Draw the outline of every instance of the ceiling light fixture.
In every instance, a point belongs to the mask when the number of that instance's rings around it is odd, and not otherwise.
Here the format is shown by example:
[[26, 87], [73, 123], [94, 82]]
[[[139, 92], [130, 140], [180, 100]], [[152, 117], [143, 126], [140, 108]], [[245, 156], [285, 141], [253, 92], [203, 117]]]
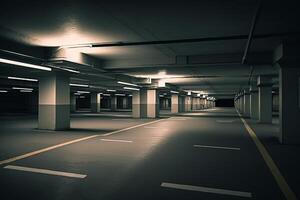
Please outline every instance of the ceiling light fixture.
[[9, 91], [4, 90], [0, 90], [0, 93], [7, 93]]
[[130, 83], [119, 81], [117, 83], [125, 85], [127, 85], [139, 87], [138, 85]]
[[108, 92], [116, 92], [116, 90], [110, 89], [105, 90]]
[[28, 92], [26, 93], [30, 93], [34, 90], [20, 90], [20, 92], [24, 93]]
[[83, 87], [89, 87], [89, 85], [83, 84], [78, 84], [73, 83], [69, 84], [70, 86]]
[[33, 88], [28, 88], [16, 87], [12, 87], [12, 89], [17, 90], [33, 90]]
[[88, 91], [77, 91], [77, 93], [86, 94], [91, 93]]
[[139, 88], [125, 87], [122, 88], [126, 90], [132, 90], [137, 91], [141, 90]]
[[127, 96], [124, 94], [115, 94], [115, 96]]
[[174, 94], [178, 94], [180, 92], [174, 91], [169, 91]]
[[13, 65], [22, 66], [24, 67], [37, 69], [47, 71], [51, 71], [53, 70], [49, 67], [46, 67], [38, 65], [31, 64], [17, 61], [10, 60], [6, 59], [0, 58], [0, 63], [10, 64]]
[[39, 80], [35, 79], [25, 78], [17, 77], [8, 77], [8, 79], [17, 80], [29, 81], [36, 82]]

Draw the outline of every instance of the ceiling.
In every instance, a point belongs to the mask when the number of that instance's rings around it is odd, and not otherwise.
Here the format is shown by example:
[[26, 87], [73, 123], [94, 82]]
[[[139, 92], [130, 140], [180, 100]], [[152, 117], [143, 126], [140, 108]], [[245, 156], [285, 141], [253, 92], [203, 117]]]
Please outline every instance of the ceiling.
[[[152, 1], [124, 2], [82, 1], [33, 1], [11, 0], [0, 2], [0, 37], [9, 40], [28, 45], [48, 48], [84, 44], [103, 44], [121, 42], [132, 42], [178, 40], [197, 38], [248, 36], [256, 9], [259, 1], [249, 0], [240, 1], [236, 0], [206, 0], [177, 2], [173, 1], [156, 2]], [[264, 55], [270, 55], [281, 42], [281, 37], [259, 38], [254, 38], [250, 46], [249, 58], [252, 54], [252, 64], [241, 64], [248, 37], [240, 39], [222, 40], [214, 40], [198, 42], [151, 45], [116, 46], [92, 48], [88, 47], [74, 48], [68, 50], [72, 53], [84, 53], [97, 59], [102, 62], [96, 67], [104, 71], [98, 71], [85, 67], [85, 73], [73, 75], [72, 80], [79, 82], [86, 82], [110, 88], [116, 88], [120, 87], [112, 77], [116, 75], [139, 76], [150, 77], [154, 79], [162, 79], [156, 76], [162, 72], [169, 76], [164, 77], [165, 82], [183, 90], [204, 91], [213, 94], [234, 94], [248, 85], [249, 75], [254, 66], [253, 76], [266, 75], [277, 76], [277, 69], [272, 66], [272, 61]], [[269, 34], [276, 34], [300, 31], [299, 15], [296, 6], [287, 1], [265, 1], [262, 4], [255, 28], [254, 35]], [[30, 69], [18, 71], [18, 67], [12, 70], [6, 66], [2, 66], [0, 73], [3, 78], [11, 73], [26, 76], [35, 76]], [[276, 79], [273, 80], [276, 86]]]

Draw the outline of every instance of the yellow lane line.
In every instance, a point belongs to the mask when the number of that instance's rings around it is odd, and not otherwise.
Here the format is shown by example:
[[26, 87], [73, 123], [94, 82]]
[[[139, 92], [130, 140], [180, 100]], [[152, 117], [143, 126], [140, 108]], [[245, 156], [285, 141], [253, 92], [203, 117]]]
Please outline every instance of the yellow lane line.
[[277, 183], [287, 200], [297, 200], [297, 198], [295, 194], [291, 189], [283, 176], [278, 168], [270, 155], [255, 133], [250, 127], [245, 120], [245, 118], [244, 120], [239, 112], [238, 113], [245, 127], [252, 139], [258, 149], [264, 160], [266, 164], [271, 172]]

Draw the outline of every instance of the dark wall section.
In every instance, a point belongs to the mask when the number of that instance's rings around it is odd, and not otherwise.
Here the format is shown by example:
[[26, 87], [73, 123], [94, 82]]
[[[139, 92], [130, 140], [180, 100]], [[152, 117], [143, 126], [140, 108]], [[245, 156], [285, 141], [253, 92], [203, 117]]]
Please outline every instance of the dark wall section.
[[38, 112], [38, 94], [37, 92], [27, 93], [22, 93], [18, 91], [10, 91], [7, 93], [0, 93], [0, 114], [11, 113], [28, 113], [37, 114]]
[[219, 99], [217, 100], [216, 101], [216, 107], [234, 107], [234, 99]]

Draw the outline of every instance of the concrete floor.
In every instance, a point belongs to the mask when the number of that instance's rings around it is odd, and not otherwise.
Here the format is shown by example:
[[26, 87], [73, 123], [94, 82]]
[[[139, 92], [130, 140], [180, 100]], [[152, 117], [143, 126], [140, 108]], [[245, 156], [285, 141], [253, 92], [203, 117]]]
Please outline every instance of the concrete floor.
[[[1, 196], [5, 199], [98, 199], [234, 199], [247, 199], [251, 198], [232, 195], [193, 191], [161, 187], [162, 182], [236, 191], [232, 193], [244, 192], [252, 195], [252, 199], [285, 199], [263, 159], [234, 109], [228, 108], [215, 108], [199, 112], [185, 113], [169, 118], [164, 118], [160, 121], [119, 132], [111, 135], [103, 135], [110, 132], [155, 121], [156, 120], [136, 119], [129, 118], [127, 113], [118, 113], [114, 116], [102, 114], [73, 114], [71, 120], [71, 130], [54, 132], [37, 130], [37, 119], [33, 116], [1, 116], [0, 121], [1, 132], [0, 137], [0, 159], [3, 160], [54, 145], [80, 138], [98, 134], [99, 136], [86, 140], [68, 145], [12, 162], [1, 165], [0, 176]], [[298, 164], [299, 147], [279, 145], [273, 136], [278, 130], [278, 125], [262, 125], [250, 120], [247, 120], [263, 142], [289, 184], [293, 191], [300, 195]], [[81, 174], [88, 175], [82, 179], [6, 169], [6, 165], [11, 165]], [[202, 147], [193, 145], [205, 145], [241, 149], [222, 149]]]

